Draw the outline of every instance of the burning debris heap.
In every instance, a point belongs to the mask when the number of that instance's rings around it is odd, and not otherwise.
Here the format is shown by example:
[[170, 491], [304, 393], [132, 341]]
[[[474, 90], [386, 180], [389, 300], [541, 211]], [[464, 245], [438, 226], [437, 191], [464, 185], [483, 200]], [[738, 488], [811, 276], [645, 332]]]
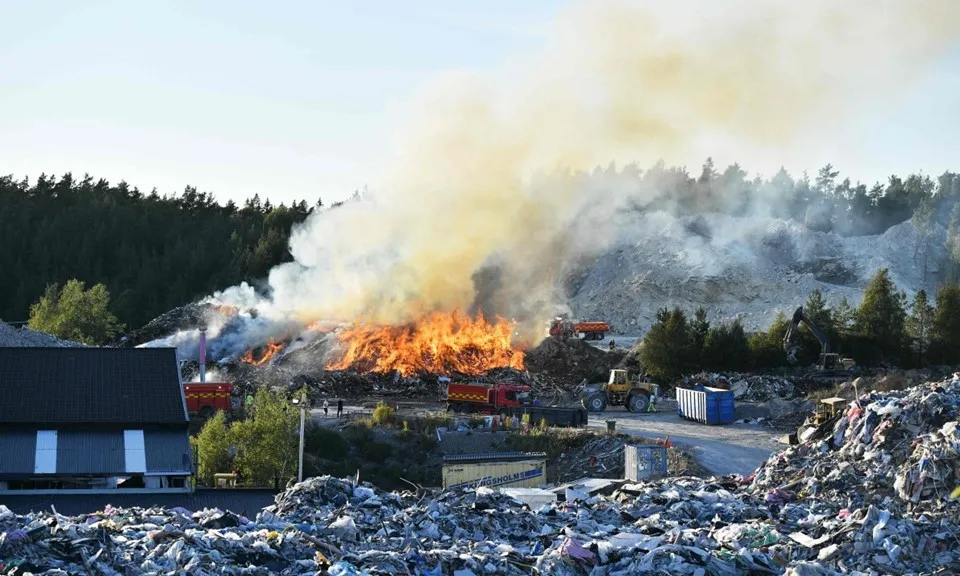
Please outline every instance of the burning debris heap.
[[326, 569], [328, 574], [539, 574], [628, 576], [633, 574], [712, 575], [783, 574], [801, 576], [958, 573], [960, 563], [956, 553], [960, 531], [960, 501], [950, 493], [960, 482], [960, 377], [925, 384], [904, 392], [867, 394], [852, 402], [842, 418], [807, 444], [786, 450], [772, 457], [751, 476], [704, 479], [684, 477], [623, 486], [613, 494], [534, 508], [485, 488], [436, 494], [384, 493], [366, 484], [326, 477], [311, 478], [288, 489], [252, 520], [221, 512], [154, 509], [107, 510], [71, 519], [49, 511], [20, 517], [0, 506], [0, 556], [31, 572], [111, 574], [182, 571], [199, 574], [301, 574]]
[[585, 378], [594, 381], [605, 379], [607, 371], [622, 358], [622, 352], [608, 353], [577, 339], [565, 341], [549, 338], [531, 349], [515, 341], [514, 324], [499, 318], [488, 320], [480, 313], [474, 318], [459, 312], [425, 314], [420, 321], [404, 326], [345, 325], [316, 322], [312, 324], [272, 320], [252, 309], [240, 309], [212, 298], [168, 312], [121, 339], [121, 346], [178, 346], [186, 382], [198, 379], [200, 327], [207, 327], [207, 360], [213, 377], [233, 382], [236, 396], [246, 396], [262, 386], [277, 389], [298, 389], [306, 387], [315, 396], [340, 396], [389, 395], [435, 399], [444, 393], [444, 377], [456, 380], [493, 382], [506, 381], [527, 384], [546, 397], [563, 397]]
[[482, 374], [493, 368], [508, 367], [523, 369], [523, 352], [515, 348], [512, 341], [513, 325], [499, 317], [492, 323], [479, 314], [476, 319], [455, 311], [449, 314], [435, 313], [426, 315], [416, 324], [405, 326], [380, 326], [360, 325], [342, 330], [337, 337], [347, 348], [341, 358], [329, 365], [329, 369], [338, 370], [351, 369], [360, 372], [397, 372], [402, 376], [417, 374], [442, 374], [459, 373], [471, 375]]

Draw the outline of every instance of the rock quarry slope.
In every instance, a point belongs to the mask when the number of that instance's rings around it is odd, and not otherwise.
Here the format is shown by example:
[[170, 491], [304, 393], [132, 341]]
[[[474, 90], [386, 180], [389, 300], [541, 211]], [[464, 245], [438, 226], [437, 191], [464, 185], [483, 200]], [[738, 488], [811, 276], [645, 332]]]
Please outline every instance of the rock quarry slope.
[[788, 313], [804, 302], [811, 291], [819, 287], [831, 305], [845, 295], [852, 306], [858, 303], [867, 281], [881, 268], [888, 268], [892, 279], [910, 298], [919, 288], [934, 291], [939, 273], [937, 264], [944, 255], [945, 231], [938, 227], [924, 240], [908, 220], [876, 236], [847, 237], [808, 229], [801, 223], [770, 218], [715, 215], [678, 218], [663, 212], [624, 214], [615, 223], [617, 240], [597, 258], [584, 264], [570, 282], [571, 307], [579, 317], [603, 319], [613, 323], [616, 334], [641, 334], [654, 322], [657, 308], [679, 306], [691, 312], [702, 305], [713, 322], [739, 317], [748, 329], [766, 328], [780, 310]]

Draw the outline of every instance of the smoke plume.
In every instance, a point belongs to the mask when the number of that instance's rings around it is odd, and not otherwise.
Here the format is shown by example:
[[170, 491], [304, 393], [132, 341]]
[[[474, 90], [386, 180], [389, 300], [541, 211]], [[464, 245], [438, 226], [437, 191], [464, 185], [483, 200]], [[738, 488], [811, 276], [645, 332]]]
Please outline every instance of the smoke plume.
[[574, 266], [617, 241], [617, 215], [658, 192], [613, 181], [608, 185], [582, 185], [566, 175], [615, 160], [699, 162], [718, 146], [739, 151], [748, 162], [751, 150], [780, 151], [805, 138], [827, 136], [866, 98], [895, 97], [898, 87], [907, 86], [954, 41], [960, 6], [955, 0], [861, 0], [840, 2], [711, 2], [709, 18], [672, 7], [672, 14], [630, 1], [591, 1], [573, 5], [561, 13], [539, 53], [515, 55], [504, 69], [488, 75], [456, 74], [425, 89], [423, 102], [398, 138], [398, 154], [383, 184], [361, 200], [314, 215], [292, 234], [290, 246], [295, 261], [271, 271], [269, 311], [308, 320], [335, 319], [388, 323], [406, 323], [431, 310], [479, 309], [536, 324], [564, 302], [562, 279]]

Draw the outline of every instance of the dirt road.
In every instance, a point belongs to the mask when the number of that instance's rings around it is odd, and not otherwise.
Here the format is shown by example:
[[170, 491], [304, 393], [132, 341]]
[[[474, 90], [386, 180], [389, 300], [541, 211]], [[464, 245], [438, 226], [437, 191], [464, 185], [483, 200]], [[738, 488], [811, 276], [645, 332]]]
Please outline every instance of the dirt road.
[[782, 434], [760, 426], [741, 424], [718, 426], [708, 426], [681, 419], [677, 416], [674, 403], [663, 402], [659, 407], [660, 411], [654, 414], [635, 414], [619, 410], [614, 410], [599, 414], [590, 414], [589, 427], [595, 429], [606, 429], [606, 420], [616, 420], [617, 431], [653, 439], [670, 437], [671, 443], [690, 451], [700, 464], [713, 474], [724, 475], [737, 473], [747, 475], [760, 466], [768, 456], [784, 447], [776, 441]]

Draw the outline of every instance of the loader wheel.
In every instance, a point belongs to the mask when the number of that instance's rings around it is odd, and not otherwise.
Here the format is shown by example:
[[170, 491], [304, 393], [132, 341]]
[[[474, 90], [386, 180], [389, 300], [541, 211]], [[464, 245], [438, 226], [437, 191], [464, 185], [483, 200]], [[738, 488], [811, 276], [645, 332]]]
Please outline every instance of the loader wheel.
[[583, 403], [584, 408], [591, 412], [600, 412], [604, 411], [607, 405], [606, 399], [603, 394], [593, 394], [584, 400]]
[[640, 393], [636, 393], [629, 396], [627, 400], [627, 408], [630, 412], [637, 413], [647, 412], [649, 404], [649, 398], [644, 394]]

